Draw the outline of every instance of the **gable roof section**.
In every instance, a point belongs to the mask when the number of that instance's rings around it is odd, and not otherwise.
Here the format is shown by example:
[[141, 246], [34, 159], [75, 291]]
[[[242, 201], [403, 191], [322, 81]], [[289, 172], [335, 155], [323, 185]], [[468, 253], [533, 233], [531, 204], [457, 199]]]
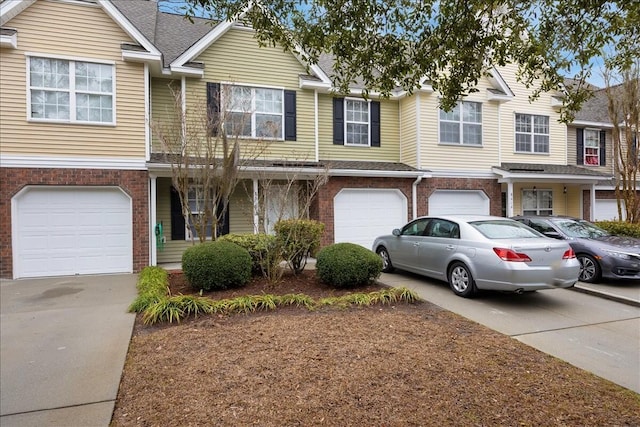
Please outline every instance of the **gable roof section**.
[[538, 180], [544, 182], [556, 182], [560, 180], [564, 182], [571, 182], [589, 184], [611, 179], [611, 175], [594, 170], [577, 166], [569, 165], [539, 164], [517, 163], [502, 163], [501, 165], [492, 168], [492, 172], [499, 176], [498, 182], [502, 182], [526, 180], [533, 181]]

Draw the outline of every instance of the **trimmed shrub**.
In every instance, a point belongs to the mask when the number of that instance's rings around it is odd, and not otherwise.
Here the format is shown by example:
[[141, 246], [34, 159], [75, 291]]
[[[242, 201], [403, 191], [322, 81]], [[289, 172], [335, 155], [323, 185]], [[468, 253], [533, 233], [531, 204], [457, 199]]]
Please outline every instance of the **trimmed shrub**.
[[382, 261], [380, 257], [371, 251], [359, 245], [351, 243], [337, 243], [324, 248], [317, 254], [316, 271], [321, 281], [329, 285], [341, 288], [355, 287], [369, 284], [375, 280], [380, 274], [382, 270]]
[[184, 275], [192, 287], [197, 290], [219, 290], [243, 286], [247, 284], [251, 277], [252, 260], [247, 250], [234, 243], [227, 241], [214, 241], [200, 244], [189, 248], [182, 255], [182, 267]]
[[305, 268], [308, 256], [314, 256], [319, 248], [322, 235], [324, 231], [324, 224], [314, 220], [289, 219], [279, 221], [275, 224], [274, 228], [279, 246], [282, 248], [284, 258], [289, 266], [296, 274], [301, 272]]
[[614, 235], [625, 236], [640, 238], [640, 224], [636, 224], [622, 221], [598, 221], [593, 223]]
[[260, 234], [228, 234], [220, 237], [217, 241], [228, 241], [234, 243], [248, 251], [252, 261], [252, 270], [253, 274], [261, 274], [266, 277], [268, 273], [278, 266], [283, 259], [281, 252], [277, 246], [276, 236], [262, 233]]

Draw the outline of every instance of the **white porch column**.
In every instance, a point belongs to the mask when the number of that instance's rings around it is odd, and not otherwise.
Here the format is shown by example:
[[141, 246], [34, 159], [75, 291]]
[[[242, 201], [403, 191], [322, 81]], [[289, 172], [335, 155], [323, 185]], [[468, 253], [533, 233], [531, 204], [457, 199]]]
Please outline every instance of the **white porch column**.
[[155, 266], [157, 265], [157, 238], [155, 232], [155, 228], [157, 221], [157, 190], [157, 177], [153, 175], [150, 175], [150, 184], [149, 188], [150, 193], [149, 202], [149, 211], [150, 245], [150, 265]]
[[596, 200], [595, 195], [595, 184], [591, 184], [590, 187], [590, 202], [591, 200], [590, 207], [590, 216], [589, 221], [593, 221], [595, 217], [595, 204]]
[[253, 222], [254, 234], [259, 234], [259, 182], [257, 178], [253, 178]]
[[511, 217], [514, 216], [514, 207], [513, 186], [513, 182], [508, 180], [507, 185], [507, 195], [506, 199], [507, 209], [506, 208], [507, 217]]

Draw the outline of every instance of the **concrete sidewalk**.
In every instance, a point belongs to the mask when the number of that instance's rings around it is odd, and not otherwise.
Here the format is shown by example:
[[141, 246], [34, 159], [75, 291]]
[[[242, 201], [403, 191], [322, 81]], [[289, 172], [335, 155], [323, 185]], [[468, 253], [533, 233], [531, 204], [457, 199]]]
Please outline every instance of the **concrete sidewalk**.
[[610, 281], [606, 283], [600, 283], [594, 284], [579, 282], [572, 288], [573, 290], [594, 295], [633, 306], [640, 307], [640, 283], [635, 283], [631, 281]]
[[112, 415], [135, 318], [127, 309], [136, 296], [136, 275], [100, 275], [6, 281], [0, 281], [0, 425], [5, 426], [108, 426]]

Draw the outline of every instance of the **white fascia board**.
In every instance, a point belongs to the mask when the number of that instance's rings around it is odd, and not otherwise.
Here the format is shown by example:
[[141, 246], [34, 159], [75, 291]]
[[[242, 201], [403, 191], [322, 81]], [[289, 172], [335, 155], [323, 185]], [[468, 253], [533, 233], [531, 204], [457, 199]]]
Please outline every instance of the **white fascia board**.
[[302, 89], [308, 89], [317, 90], [321, 92], [326, 92], [330, 91], [332, 87], [330, 83], [307, 80], [299, 76], [299, 87]]
[[[228, 31], [234, 25], [237, 20], [229, 21], [222, 22], [215, 26], [212, 30], [199, 40], [191, 47], [184, 52], [170, 64], [172, 72], [176, 66], [176, 68], [180, 68], [197, 57], [203, 52], [212, 44]], [[238, 19], [242, 18], [246, 12], [246, 9], [245, 12], [241, 13]]]
[[497, 175], [499, 175], [498, 182], [501, 183], [526, 181], [533, 182], [565, 182], [570, 183], [593, 184], [611, 179], [613, 177], [600, 177], [580, 175], [562, 174], [542, 174], [534, 172], [528, 173], [524, 173], [520, 172], [516, 173], [512, 173], [501, 170], [498, 168], [493, 168], [493, 172]]
[[69, 169], [73, 168], [82, 169], [109, 169], [132, 170], [147, 170], [146, 163], [144, 158], [134, 159], [106, 158], [91, 158], [57, 157], [27, 156], [12, 155], [0, 155], [0, 163], [2, 167], [11, 168], [65, 168]]
[[154, 55], [161, 57], [161, 52], [148, 40], [144, 36], [109, 0], [97, 0], [99, 4], [108, 15], [126, 32], [130, 37], [141, 45], [149, 52]]
[[127, 61], [147, 63], [152, 63], [161, 64], [162, 60], [161, 56], [152, 53], [136, 51], [122, 50], [122, 58]]
[[579, 126], [592, 127], [601, 128], [605, 128], [609, 129], [613, 128], [613, 124], [609, 123], [599, 122], [586, 121], [580, 120], [575, 120], [572, 122], [568, 124], [570, 125]]
[[11, 35], [0, 35], [0, 46], [5, 48], [9, 48], [16, 49], [17, 47], [17, 33], [15, 33]]
[[487, 100], [490, 101], [507, 102], [511, 101], [514, 97], [510, 95], [505, 94], [505, 95], [496, 94], [487, 89]]
[[514, 94], [511, 90], [508, 85], [499, 72], [495, 67], [491, 67], [493, 68], [489, 71], [494, 80], [498, 87], [496, 88], [502, 91], [509, 96], [513, 97], [515, 95]]
[[4, 25], [10, 20], [19, 14], [30, 6], [35, 3], [36, 0], [6, 0], [0, 4], [0, 25]]
[[201, 78], [204, 77], [204, 69], [181, 66], [177, 66], [171, 65], [170, 68], [172, 75], [176, 75]]

